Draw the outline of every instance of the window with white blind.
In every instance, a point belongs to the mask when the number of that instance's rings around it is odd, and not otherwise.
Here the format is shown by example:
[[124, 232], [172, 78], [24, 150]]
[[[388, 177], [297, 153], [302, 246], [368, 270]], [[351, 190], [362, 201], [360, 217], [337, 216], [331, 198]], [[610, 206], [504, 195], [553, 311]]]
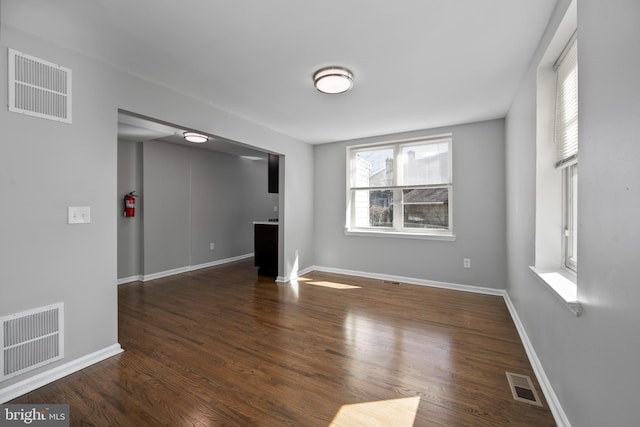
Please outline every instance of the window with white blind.
[[424, 237], [431, 236], [452, 237], [452, 209], [451, 200], [453, 186], [451, 153], [452, 139], [450, 135], [399, 141], [373, 145], [347, 147], [347, 233], [390, 234]]
[[556, 91], [555, 140], [557, 156], [555, 166], [562, 169], [562, 184], [563, 220], [562, 247], [564, 267], [577, 273], [577, 240], [578, 158], [578, 83], [577, 40], [575, 32], [558, 59], [554, 67], [557, 77]]
[[555, 130], [555, 140], [557, 151], [557, 161], [556, 166], [559, 167], [567, 163], [576, 161], [578, 152], [578, 77], [577, 54], [577, 45], [576, 32], [571, 39], [556, 62], [554, 67], [557, 76], [556, 99]]
[[538, 64], [536, 81], [536, 162], [535, 225], [535, 261], [530, 270], [577, 316], [581, 315], [582, 307], [578, 297], [578, 148], [578, 124], [579, 120], [578, 101], [578, 53], [577, 28], [577, 0], [572, 0], [564, 16]]

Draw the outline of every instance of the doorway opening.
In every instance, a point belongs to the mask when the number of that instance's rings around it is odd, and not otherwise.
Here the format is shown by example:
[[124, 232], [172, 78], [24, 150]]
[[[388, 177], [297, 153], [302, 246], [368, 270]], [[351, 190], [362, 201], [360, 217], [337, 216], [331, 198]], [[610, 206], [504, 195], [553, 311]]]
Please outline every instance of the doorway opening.
[[[125, 111], [118, 111], [118, 136], [117, 231], [118, 284], [141, 280], [145, 281], [254, 256], [253, 223], [257, 221], [279, 221], [283, 200], [279, 193], [269, 192], [268, 177], [269, 154], [275, 155], [245, 144], [177, 125], [156, 120]], [[193, 131], [207, 135], [209, 140], [201, 145], [185, 141], [183, 132]], [[124, 216], [124, 196], [135, 191], [135, 216]], [[284, 187], [279, 182], [280, 194]]]

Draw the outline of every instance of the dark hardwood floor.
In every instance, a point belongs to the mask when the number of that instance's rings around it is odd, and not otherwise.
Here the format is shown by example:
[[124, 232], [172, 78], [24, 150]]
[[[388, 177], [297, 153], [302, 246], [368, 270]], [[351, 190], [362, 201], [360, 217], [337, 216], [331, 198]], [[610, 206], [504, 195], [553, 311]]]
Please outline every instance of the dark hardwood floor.
[[[554, 422], [529, 363], [503, 298], [317, 272], [290, 284], [275, 284], [272, 279], [258, 277], [252, 259], [148, 282], [119, 286], [119, 340], [125, 352], [25, 395], [10, 403], [69, 403], [72, 425], [94, 426], [357, 426], [555, 426]], [[512, 400], [505, 371], [531, 376], [543, 401], [543, 408]]]

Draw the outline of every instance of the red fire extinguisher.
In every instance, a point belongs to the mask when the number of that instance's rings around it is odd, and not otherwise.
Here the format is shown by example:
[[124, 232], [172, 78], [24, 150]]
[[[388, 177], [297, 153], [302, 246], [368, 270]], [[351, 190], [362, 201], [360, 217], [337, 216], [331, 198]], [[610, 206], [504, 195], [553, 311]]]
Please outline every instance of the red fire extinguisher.
[[124, 196], [124, 216], [127, 217], [134, 217], [135, 215], [135, 197], [137, 197], [138, 196], [134, 194], [134, 190]]

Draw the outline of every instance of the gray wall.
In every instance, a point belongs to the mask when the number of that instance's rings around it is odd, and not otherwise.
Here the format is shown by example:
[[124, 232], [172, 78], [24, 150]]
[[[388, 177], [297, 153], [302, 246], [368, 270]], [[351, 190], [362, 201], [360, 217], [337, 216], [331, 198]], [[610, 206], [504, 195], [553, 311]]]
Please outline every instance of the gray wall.
[[536, 66], [569, 2], [561, 0], [537, 55], [508, 114], [506, 123], [508, 290], [531, 341], [555, 392], [572, 426], [638, 426], [637, 385], [640, 381], [638, 362], [640, 358], [640, 311], [636, 302], [640, 299], [637, 267], [640, 250], [640, 177], [638, 136], [640, 132], [640, 51], [637, 46], [640, 35], [640, 2], [633, 0], [579, 0], [578, 5], [578, 38], [580, 134], [578, 240], [579, 265], [578, 282], [578, 297], [584, 308], [584, 314], [577, 318], [535, 278], [529, 268], [534, 262]]
[[134, 190], [138, 196], [143, 196], [142, 179], [142, 143], [136, 143], [128, 141], [118, 141], [117, 151], [117, 187], [116, 204], [117, 226], [117, 258], [118, 278], [128, 278], [143, 274], [142, 242], [143, 220], [144, 211], [140, 202], [141, 198], [136, 199], [136, 217], [123, 217], [123, 196]]
[[190, 151], [177, 145], [167, 144], [155, 144], [151, 142], [143, 142], [143, 166], [144, 198], [141, 202], [144, 206], [144, 248], [143, 252], [144, 264], [144, 275], [178, 268], [190, 265], [190, 237], [191, 225], [190, 182]]
[[[504, 120], [495, 120], [449, 127], [314, 146], [315, 152], [316, 266], [337, 268], [459, 284], [496, 288], [506, 288], [505, 256], [504, 173]], [[346, 205], [346, 146], [438, 134], [453, 133], [453, 223], [456, 241], [419, 240], [388, 237], [345, 236], [344, 232]], [[463, 258], [471, 258], [471, 269], [463, 268]]]
[[[266, 181], [267, 173], [267, 162], [249, 160], [227, 154], [155, 141], [143, 142], [144, 208], [144, 275], [186, 267], [253, 253], [253, 221], [264, 220], [274, 217], [273, 206], [278, 206], [278, 195], [268, 194]], [[210, 242], [215, 244], [215, 250], [210, 250]]]
[[[56, 35], [57, 21], [51, 20], [51, 27], [31, 27], [30, 16], [40, 13], [37, 2], [21, 2], [19, 14], [8, 13], [2, 1], [0, 34], [0, 82], [7, 82], [7, 47], [71, 68], [73, 72], [73, 124], [69, 125], [11, 113], [5, 108], [0, 109], [0, 128], [3, 134], [0, 149], [0, 196], [20, 209], [0, 209], [0, 316], [61, 301], [65, 302], [65, 359], [3, 382], [1, 388], [117, 344], [117, 218], [120, 204], [117, 188], [117, 116], [118, 108], [240, 142], [287, 156], [287, 169], [283, 170], [285, 191], [280, 194], [281, 217], [287, 217], [286, 223], [282, 228], [282, 260], [281, 275], [288, 275], [296, 260], [302, 269], [313, 264], [313, 150], [311, 146], [166, 88], [110, 67], [96, 59], [82, 54], [73, 46], [63, 47], [48, 40]], [[70, 226], [66, 224], [67, 206], [90, 206], [92, 224]], [[76, 32], [78, 41], [91, 41], [72, 15], [65, 18], [65, 31]], [[7, 85], [0, 85], [0, 99], [7, 100]], [[100, 56], [100, 45], [96, 44], [92, 55]], [[25, 33], [25, 29], [38, 32], [38, 37]]]

